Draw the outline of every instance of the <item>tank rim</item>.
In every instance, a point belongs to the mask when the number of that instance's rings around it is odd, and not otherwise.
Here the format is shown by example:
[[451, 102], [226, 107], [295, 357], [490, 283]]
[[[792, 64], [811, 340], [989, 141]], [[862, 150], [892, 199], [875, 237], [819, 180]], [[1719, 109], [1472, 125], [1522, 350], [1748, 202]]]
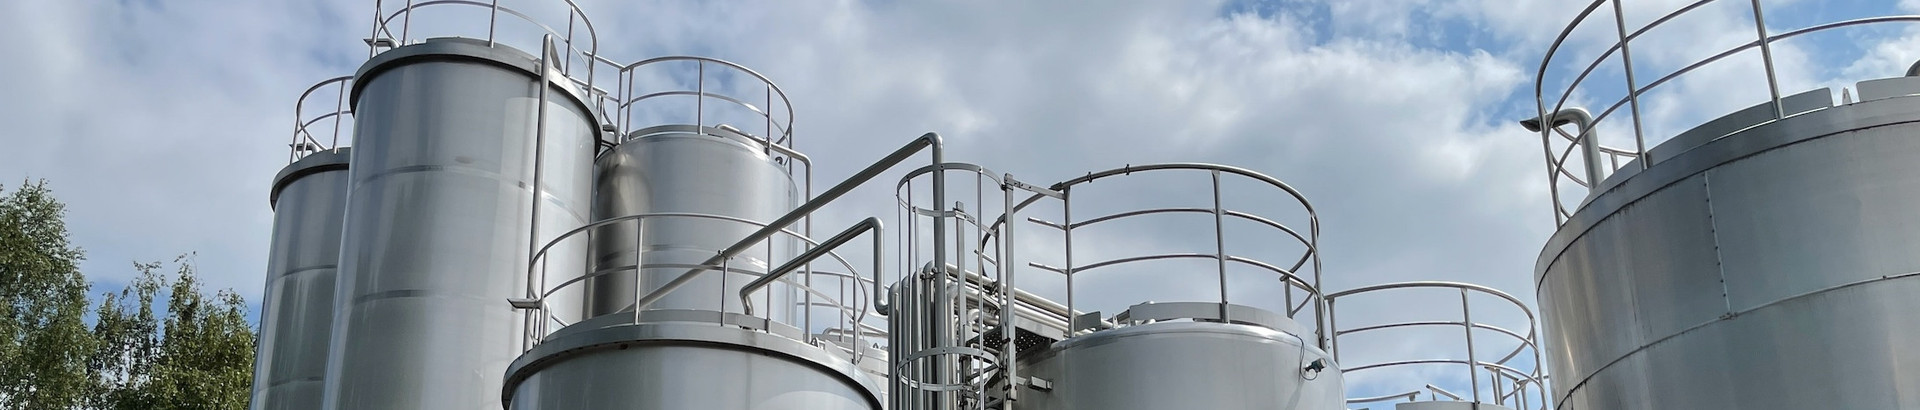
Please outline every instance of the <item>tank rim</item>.
[[1609, 217], [1668, 186], [1720, 166], [1772, 150], [1803, 142], [1874, 128], [1920, 122], [1920, 110], [1913, 109], [1913, 105], [1920, 102], [1920, 95], [1857, 102], [1816, 110], [1747, 128], [1697, 145], [1662, 161], [1655, 161], [1648, 168], [1603, 185], [1605, 190], [1591, 197], [1550, 236], [1537, 259], [1533, 276], [1536, 292], [1543, 288], [1548, 268], [1581, 237]]
[[522, 354], [507, 369], [501, 393], [502, 405], [509, 405], [519, 384], [550, 365], [590, 353], [649, 345], [689, 345], [754, 352], [770, 356], [780, 356], [827, 371], [863, 391], [870, 406], [880, 409], [880, 386], [865, 376], [855, 363], [831, 354], [827, 350], [777, 334], [706, 322], [673, 322], [605, 323], [631, 320], [631, 315], [611, 314], [577, 323], [567, 328], [602, 326], [598, 328], [572, 332], [563, 329], [548, 340]]
[[318, 151], [304, 157], [285, 167], [275, 175], [270, 189], [269, 200], [270, 209], [277, 209], [277, 201], [283, 190], [294, 182], [306, 176], [332, 171], [343, 171], [348, 169], [351, 157], [350, 153], [351, 147], [341, 147], [333, 149]]
[[[540, 78], [540, 65], [533, 55], [505, 45], [496, 44], [490, 45], [484, 40], [454, 37], [437, 37], [383, 52], [371, 58], [356, 70], [348, 100], [349, 108], [358, 111], [359, 97], [365, 87], [387, 71], [410, 64], [432, 61], [475, 61], [513, 70], [535, 79]], [[603, 123], [601, 115], [583, 92], [562, 76], [558, 76], [561, 81], [547, 80], [549, 88], [557, 90], [568, 99], [572, 101], [597, 129]]]

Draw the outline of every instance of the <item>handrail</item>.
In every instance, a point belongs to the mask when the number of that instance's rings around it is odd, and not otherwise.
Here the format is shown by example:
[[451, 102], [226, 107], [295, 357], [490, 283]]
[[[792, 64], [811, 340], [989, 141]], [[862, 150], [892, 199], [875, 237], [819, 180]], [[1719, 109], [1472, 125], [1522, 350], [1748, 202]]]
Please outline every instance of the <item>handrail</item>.
[[[1571, 135], [1555, 126], [1527, 127], [1541, 136], [1556, 224], [1562, 224], [1571, 217], [1575, 206], [1562, 199], [1562, 180], [1571, 181], [1576, 185], [1568, 189], [1584, 188], [1590, 196], [1607, 174], [1629, 164], [1637, 164], [1642, 169], [1650, 167], [1649, 148], [1642, 116], [1642, 97], [1657, 88], [1707, 65], [1749, 50], [1759, 49], [1769, 95], [1765, 103], [1772, 107], [1772, 118], [1766, 121], [1775, 121], [1797, 113], [1788, 112], [1784, 106], [1771, 44], [1810, 33], [1860, 25], [1901, 22], [1920, 22], [1920, 15], [1904, 15], [1863, 18], [1820, 24], [1776, 34], [1769, 34], [1762, 0], [1749, 0], [1755, 36], [1752, 40], [1688, 64], [1673, 72], [1642, 85], [1635, 76], [1632, 47], [1643, 35], [1681, 16], [1690, 14], [1717, 0], [1699, 0], [1662, 15], [1633, 31], [1628, 31], [1621, 0], [1593, 0], [1567, 24], [1549, 46], [1536, 72], [1534, 88], [1538, 119], [1550, 118], [1550, 114], [1569, 109], [1567, 104], [1601, 65], [1616, 55], [1620, 57], [1625, 83], [1625, 96], [1611, 103]], [[1593, 14], [1602, 7], [1610, 5], [1614, 16], [1610, 22], [1617, 40], [1584, 66], [1554, 98], [1548, 99], [1547, 74], [1573, 31], [1585, 24], [1594, 21]], [[1593, 130], [1622, 108], [1631, 116], [1634, 145], [1630, 148], [1605, 147], [1593, 137]], [[1589, 176], [1583, 179], [1566, 171], [1574, 146], [1589, 146], [1586, 161]], [[1553, 146], [1555, 133], [1569, 145], [1557, 155]], [[1595, 164], [1602, 160], [1591, 151], [1604, 152], [1606, 164]]]
[[[604, 219], [580, 226], [565, 232], [538, 248], [528, 265], [527, 276], [530, 285], [546, 284], [540, 290], [529, 289], [529, 298], [510, 300], [515, 307], [535, 311], [542, 320], [528, 325], [529, 349], [548, 333], [546, 325], [550, 322], [564, 326], [570, 324], [555, 316], [544, 301], [566, 289], [594, 278], [630, 270], [637, 272], [643, 269], [659, 268], [722, 269], [729, 272], [759, 274], [747, 270], [711, 263], [703, 265], [683, 264], [643, 264], [613, 267], [590, 272], [558, 283], [548, 284], [545, 266], [550, 260], [550, 251], [565, 242], [590, 237], [593, 230], [623, 223], [643, 224], [646, 220], [658, 218], [690, 218], [723, 221], [763, 227], [767, 224], [733, 216], [680, 212], [665, 212], [630, 215]], [[844, 301], [811, 286], [783, 278], [775, 279], [820, 298], [822, 302], [810, 302], [803, 309], [806, 324], [786, 323], [810, 332], [813, 306], [826, 307], [838, 312], [845, 321], [841, 326], [856, 325], [863, 326], [871, 300], [865, 298], [866, 279], [856, 274], [844, 274], [821, 270], [811, 270], [810, 274], [851, 278], [852, 286], [851, 300]], [[822, 251], [813, 258], [829, 257], [850, 272], [857, 272], [852, 264], [844, 258], [829, 251]], [[818, 249], [822, 244], [791, 230], [782, 229], [780, 233], [803, 242]], [[778, 318], [756, 316], [749, 310], [744, 314], [775, 322], [787, 322]], [[865, 355], [862, 349], [854, 354], [856, 362]], [[637, 308], [634, 313], [637, 321], [640, 313]], [[763, 275], [761, 279], [765, 279], [774, 275]]]
[[[289, 144], [289, 163], [297, 161], [307, 155], [315, 152], [340, 148], [340, 137], [345, 119], [352, 116], [352, 105], [346, 101], [354, 76], [349, 75], [324, 80], [306, 89], [299, 97], [294, 108], [294, 126], [292, 140]], [[333, 107], [325, 112], [311, 117], [306, 116], [307, 100], [317, 92], [328, 87], [335, 87]], [[332, 119], [331, 136], [324, 142], [314, 137], [309, 127], [321, 121]]]
[[[1473, 401], [1479, 401], [1481, 397], [1480, 369], [1485, 366], [1496, 380], [1490, 386], [1494, 389], [1492, 397], [1495, 404], [1504, 404], [1509, 397], [1525, 406], [1526, 394], [1501, 394], [1502, 378], [1511, 390], [1532, 388], [1541, 401], [1540, 408], [1546, 408], [1550, 394], [1546, 388], [1542, 354], [1538, 340], [1537, 317], [1519, 298], [1493, 288], [1468, 283], [1441, 281], [1414, 281], [1373, 285], [1328, 294], [1326, 298], [1331, 322], [1332, 352], [1337, 362], [1342, 354], [1339, 341], [1355, 334], [1392, 329], [1419, 327], [1459, 327], [1464, 330], [1466, 357], [1459, 359], [1414, 359], [1345, 366], [1342, 372], [1349, 373], [1380, 368], [1427, 364], [1451, 364], [1466, 365]], [[1420, 320], [1379, 323], [1349, 328], [1339, 328], [1338, 301], [1351, 296], [1407, 289], [1442, 289], [1459, 290], [1461, 320]], [[1524, 334], [1498, 326], [1473, 320], [1475, 309], [1469, 296], [1474, 293], [1496, 296], [1526, 316], [1528, 327]], [[1518, 341], [1514, 349], [1494, 361], [1481, 360], [1475, 347], [1480, 344], [1474, 336], [1474, 329], [1490, 330]], [[1526, 352], [1532, 352], [1530, 371], [1519, 370], [1507, 364]]]
[[[774, 146], [792, 149], [795, 142], [792, 128], [795, 118], [790, 98], [778, 85], [765, 75], [739, 64], [715, 58], [692, 56], [665, 56], [642, 60], [621, 66], [620, 70], [617, 102], [615, 107], [618, 112], [618, 117], [615, 122], [622, 128], [622, 136], [632, 131], [634, 116], [633, 110], [640, 103], [662, 97], [691, 96], [695, 98], [693, 125], [704, 128], [715, 124], [707, 124], [705, 100], [714, 99], [744, 108], [765, 120], [765, 133], [769, 152], [776, 150]], [[641, 90], [636, 91], [636, 72], [644, 67], [665, 63], [690, 61], [695, 63], [694, 89]], [[760, 82], [765, 88], [766, 107], [757, 106], [752, 103], [734, 96], [708, 91], [705, 86], [709, 76], [707, 72], [708, 65], [713, 65], [752, 77]], [[775, 118], [777, 110], [786, 113], [784, 122]]]
[[[574, 0], [561, 0], [568, 8], [567, 26], [564, 32], [523, 12], [500, 4], [501, 0], [476, 1], [472, 0], [431, 0], [425, 1], [405, 0], [402, 7], [390, 13], [384, 7], [385, 0], [376, 0], [372, 33], [368, 39], [369, 57], [376, 55], [384, 48], [389, 49], [411, 44], [414, 37], [412, 22], [415, 13], [424, 8], [438, 6], [466, 6], [486, 8], [488, 12], [487, 30], [483, 38], [491, 45], [498, 43], [499, 16], [503, 13], [536, 27], [558, 42], [557, 47], [565, 56], [559, 64], [554, 64], [563, 77], [593, 94], [605, 94], [596, 86], [595, 77], [598, 57], [597, 34], [590, 19]], [[575, 57], [587, 66], [583, 76], [572, 69]], [[399, 20], [399, 34], [395, 34], [393, 28], [395, 19]], [[576, 35], [576, 24], [583, 32], [584, 39]], [[579, 40], [586, 40], [586, 49], [579, 48]]]
[[[1062, 273], [1066, 278], [1066, 306], [1074, 308], [1074, 276], [1079, 272], [1118, 264], [1150, 260], [1178, 258], [1211, 258], [1217, 261], [1220, 288], [1219, 304], [1228, 304], [1226, 272], [1229, 263], [1241, 263], [1275, 272], [1286, 286], [1284, 314], [1290, 319], [1309, 305], [1315, 306], [1314, 323], [1317, 344], [1322, 348], [1329, 347], [1324, 296], [1320, 289], [1321, 271], [1318, 246], [1319, 224], [1317, 214], [1312, 205], [1299, 191], [1276, 178], [1243, 168], [1223, 165], [1196, 163], [1169, 163], [1165, 164], [1133, 165], [1092, 173], [1051, 185], [1042, 193], [1036, 193], [1011, 208], [1010, 214], [1015, 214], [1044, 198], [1053, 197], [1056, 192], [1063, 203], [1062, 221], [1058, 223], [1032, 219], [1035, 223], [1061, 230], [1066, 243], [1065, 266], [1055, 268], [1031, 262], [1027, 265]], [[1214, 252], [1210, 254], [1194, 253], [1175, 253], [1133, 256], [1081, 265], [1075, 265], [1073, 250], [1073, 230], [1091, 225], [1133, 217], [1166, 213], [1201, 213], [1214, 215]], [[1156, 171], [1200, 171], [1208, 173], [1212, 182], [1212, 206], [1203, 208], [1191, 207], [1152, 208], [1120, 212], [1085, 220], [1074, 220], [1071, 213], [1071, 191], [1073, 187], [1109, 177]], [[1258, 181], [1286, 193], [1299, 205], [1309, 224], [1306, 234], [1273, 220], [1244, 211], [1225, 208], [1221, 201], [1221, 175], [1234, 175]], [[1225, 223], [1230, 220], [1249, 221], [1284, 232], [1302, 246], [1298, 259], [1290, 269], [1240, 256], [1226, 253]], [[1305, 292], [1304, 300], [1296, 307], [1294, 300], [1294, 290]], [[1299, 270], [1311, 266], [1312, 278], [1302, 277]]]
[[[756, 243], [781, 231], [782, 227], [794, 223], [890, 168], [924, 149], [930, 150], [933, 163], [941, 163], [944, 159], [943, 145], [938, 134], [929, 132], [925, 134], [824, 192], [819, 196], [800, 205], [793, 210], [723, 250], [701, 265], [715, 265], [751, 247]], [[696, 268], [685, 273], [645, 296], [636, 302], [635, 309], [640, 310], [655, 302], [709, 270]], [[887, 313], [886, 309], [889, 305], [881, 298], [876, 298], [875, 305], [883, 316]], [[944, 178], [936, 176], [935, 183], [944, 189]], [[937, 259], [945, 255], [942, 250], [936, 249]], [[935, 233], [942, 232], [941, 227], [935, 226]], [[943, 195], [936, 190], [935, 196]]]
[[850, 241], [861, 234], [872, 231], [873, 268], [870, 273], [877, 283], [884, 267], [884, 228], [878, 218], [869, 217], [810, 249], [801, 255], [770, 271], [760, 278], [748, 283], [738, 292], [743, 304], [745, 314], [752, 315], [753, 311], [750, 295], [755, 291], [777, 280], [781, 279], [787, 274], [800, 268]]

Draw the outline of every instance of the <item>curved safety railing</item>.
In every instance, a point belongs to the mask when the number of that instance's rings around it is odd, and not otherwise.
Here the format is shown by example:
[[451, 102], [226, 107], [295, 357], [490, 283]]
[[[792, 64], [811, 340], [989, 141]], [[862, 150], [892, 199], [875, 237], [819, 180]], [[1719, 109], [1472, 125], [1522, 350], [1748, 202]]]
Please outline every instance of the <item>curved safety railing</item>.
[[[1420, 281], [1374, 285], [1326, 295], [1333, 354], [1347, 376], [1369, 371], [1385, 371], [1420, 366], [1457, 366], [1465, 370], [1469, 390], [1465, 397], [1431, 384], [1416, 386], [1405, 393], [1347, 399], [1349, 404], [1403, 400], [1415, 401], [1424, 390], [1433, 401], [1445, 396], [1453, 401], [1488, 403], [1522, 409], [1549, 409], [1547, 377], [1543, 369], [1534, 313], [1516, 297], [1485, 286], [1453, 282]], [[1465, 341], [1465, 357], [1403, 359], [1363, 364], [1349, 364], [1341, 359], [1341, 341], [1357, 334], [1386, 334], [1394, 330], [1459, 328]], [[1403, 298], [1376, 299], [1393, 305], [1376, 305], [1406, 308], [1404, 293], [1411, 290], [1458, 291], [1460, 320], [1393, 321], [1381, 323], [1365, 323], [1359, 326], [1341, 327], [1340, 302], [1361, 295], [1376, 296], [1385, 293], [1395, 293]], [[1525, 316], [1528, 328], [1517, 331], [1474, 319], [1476, 311], [1484, 318], [1489, 312], [1475, 307], [1470, 298], [1474, 294], [1491, 295]], [[1494, 352], [1482, 352], [1490, 346], [1504, 346], [1509, 344], [1515, 347]], [[1475, 338], [1489, 336], [1508, 340], [1496, 343]]]
[[[705, 321], [780, 335], [821, 347], [839, 349], [852, 356], [855, 363], [869, 355], [867, 350], [887, 342], [885, 333], [872, 331], [880, 328], [868, 323], [873, 306], [867, 290], [874, 282], [862, 278], [854, 264], [817, 242], [789, 229], [764, 240], [765, 255], [752, 255], [768, 262], [790, 262], [794, 266], [770, 269], [749, 264], [733, 265], [734, 257], [709, 265], [677, 263], [640, 263], [591, 269], [593, 256], [586, 250], [597, 235], [621, 231], [607, 229], [627, 225], [633, 233], [634, 255], [642, 253], [640, 236], [646, 223], [663, 220], [702, 220], [764, 228], [767, 224], [729, 216], [695, 213], [648, 213], [606, 219], [569, 230], [537, 249], [527, 268], [527, 296], [509, 301], [513, 306], [526, 311], [524, 348], [530, 350], [555, 331], [587, 318], [583, 288], [592, 280], [618, 274], [633, 274], [649, 269], [692, 269], [752, 275], [783, 285], [802, 294], [791, 301], [796, 314], [783, 316], [769, 312], [754, 313], [752, 306], [775, 305], [774, 291], [758, 280], [742, 286], [729, 286], [727, 275], [719, 275], [721, 294], [714, 295], [717, 301], [740, 301], [748, 306], [745, 314], [726, 312], [697, 312], [633, 309], [647, 293], [640, 280], [634, 280], [629, 308], [600, 316], [623, 315], [633, 323], [660, 321]], [[807, 255], [778, 261], [774, 241], [798, 240], [835, 269], [814, 269]], [[795, 274], [775, 277], [766, 274], [788, 268]], [[815, 318], [829, 316], [836, 318], [831, 323], [816, 322]], [[561, 257], [579, 257], [579, 261], [563, 261]], [[724, 290], [744, 288], [740, 293], [729, 293]], [[579, 255], [560, 255], [555, 252], [575, 253]], [[834, 335], [826, 339], [815, 335]]]
[[[503, 5], [501, 0], [377, 0], [371, 35], [365, 40], [369, 48], [369, 57], [381, 52], [433, 37], [459, 36], [486, 40], [490, 44], [505, 43], [531, 52], [551, 46], [553, 55], [544, 58], [560, 57], [550, 64], [557, 69], [558, 73], [589, 94], [589, 103], [604, 111], [609, 92], [597, 86], [596, 75], [603, 67], [619, 67], [615, 62], [600, 57], [597, 48], [597, 36], [591, 21], [573, 0], [531, 0], [547, 2], [558, 1], [566, 7], [565, 25], [535, 17], [530, 11]], [[468, 10], [479, 8], [486, 11], [485, 32], [479, 32], [478, 23], [474, 27], [449, 30], [439, 27], [425, 33], [429, 27], [416, 27], [415, 19], [422, 14], [433, 14], [445, 9], [447, 14], [461, 8]], [[503, 23], [510, 24], [518, 23], [532, 29], [532, 34], [513, 33], [502, 37]], [[509, 3], [525, 3], [529, 0], [508, 0]]]
[[[1310, 325], [1318, 336], [1315, 343], [1326, 348], [1325, 321], [1318, 249], [1319, 226], [1316, 212], [1309, 201], [1297, 190], [1276, 178], [1242, 168], [1214, 164], [1176, 163], [1132, 166], [1092, 173], [1050, 186], [1013, 207], [1016, 214], [1042, 199], [1052, 198], [1060, 201], [1062, 210], [1057, 222], [1028, 217], [1028, 222], [1052, 229], [1060, 234], [1064, 248], [1062, 267], [1029, 262], [1027, 266], [1061, 274], [1065, 279], [1065, 310], [1078, 312], [1075, 290], [1075, 277], [1119, 266], [1161, 260], [1212, 260], [1219, 294], [1208, 314], [1186, 319], [1261, 324], [1263, 314], [1236, 318], [1236, 312], [1261, 312], [1246, 306], [1238, 306], [1230, 295], [1229, 271], [1235, 266], [1267, 272], [1283, 285], [1281, 295], [1259, 296], [1254, 300], [1281, 300], [1285, 309], [1278, 313], [1290, 319], [1312, 307]], [[1182, 252], [1136, 255], [1083, 263], [1076, 258], [1075, 236], [1079, 230], [1117, 221], [1171, 214], [1211, 215], [1211, 252]], [[1073, 189], [1094, 181], [1118, 176], [1181, 171], [1205, 174], [1210, 188], [1209, 205], [1199, 207], [1167, 207], [1139, 209], [1081, 219], [1074, 214]], [[1280, 192], [1287, 203], [1277, 204], [1301, 214], [1308, 225], [1305, 232], [1266, 216], [1244, 210], [1253, 207], [1270, 207], [1270, 203], [1230, 206], [1223, 201], [1222, 179], [1233, 177], [1243, 178]], [[1296, 245], [1299, 253], [1280, 263], [1273, 263], [1230, 252], [1229, 230], [1239, 231], [1248, 228], [1276, 233], [1296, 243], [1289, 245], [1267, 242], [1237, 245], [1266, 250], [1283, 250]], [[1089, 327], [1120, 325], [1139, 319], [1138, 315], [1117, 315], [1113, 318], [1075, 318], [1072, 332], [1095, 330]]]
[[354, 76], [343, 76], [322, 81], [306, 89], [296, 101], [292, 140], [289, 144], [289, 163], [297, 161], [309, 154], [343, 147], [342, 140], [343, 133], [350, 143], [353, 123], [352, 107], [347, 100]]
[[[1593, 0], [1562, 30], [1548, 48], [1536, 73], [1534, 92], [1538, 117], [1523, 123], [1529, 130], [1539, 132], [1542, 140], [1556, 221], [1563, 224], [1580, 205], [1579, 200], [1568, 204], [1562, 193], [1587, 194], [1610, 174], [1624, 167], [1650, 167], [1648, 139], [1643, 118], [1643, 96], [1701, 68], [1751, 50], [1758, 50], [1769, 96], [1763, 104], [1771, 111], [1771, 121], [1798, 114], [1784, 104], [1773, 49], [1775, 43], [1817, 32], [1871, 24], [1920, 22], [1920, 15], [1884, 16], [1832, 22], [1776, 33], [1767, 28], [1767, 11], [1761, 0], [1747, 0], [1753, 19], [1754, 39], [1683, 66], [1669, 74], [1644, 82], [1636, 76], [1634, 49], [1638, 47], [1682, 47], [1670, 42], [1650, 42], [1640, 38], [1651, 31], [1719, 0], [1697, 0], [1629, 32], [1621, 0]], [[1618, 56], [1624, 79], [1624, 98], [1605, 104], [1596, 116], [1567, 105], [1583, 89], [1590, 77], [1610, 59]], [[1591, 61], [1568, 61], [1564, 48], [1575, 30], [1590, 24], [1605, 25], [1600, 28], [1613, 32], [1617, 40]], [[1632, 123], [1633, 145], [1629, 147], [1608, 147], [1598, 142], [1593, 131], [1624, 107]], [[1547, 73], [1557, 64], [1568, 64], [1578, 69], [1578, 74], [1555, 94], [1548, 91]], [[1594, 17], [1602, 7], [1610, 8], [1613, 18]], [[1580, 173], [1567, 169], [1575, 162], [1585, 171]], [[1576, 128], [1571, 133], [1559, 128], [1566, 125]], [[1723, 97], [1717, 94], [1703, 98]]]
[[[642, 128], [660, 124], [693, 125], [700, 129], [730, 128], [749, 135], [756, 131], [769, 156], [784, 156], [795, 148], [792, 127], [794, 116], [790, 100], [784, 91], [766, 76], [739, 64], [714, 58], [690, 56], [665, 56], [638, 61], [621, 67], [615, 91], [618, 95], [614, 123], [620, 127], [622, 135], [630, 135]], [[671, 119], [676, 113], [657, 113], [652, 110], [691, 109], [683, 119]], [[739, 96], [729, 92], [762, 93], [760, 97]], [[673, 105], [676, 98], [680, 101], [692, 100], [690, 105]], [[685, 84], [685, 71], [691, 71], [691, 84]], [[745, 80], [743, 85], [727, 80]]]

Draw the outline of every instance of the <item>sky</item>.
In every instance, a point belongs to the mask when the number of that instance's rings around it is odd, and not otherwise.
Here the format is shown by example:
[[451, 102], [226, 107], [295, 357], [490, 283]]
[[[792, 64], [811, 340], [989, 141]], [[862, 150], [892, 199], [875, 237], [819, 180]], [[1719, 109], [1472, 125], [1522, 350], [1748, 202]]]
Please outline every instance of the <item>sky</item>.
[[[772, 77], [792, 99], [800, 148], [817, 161], [816, 188], [836, 181], [923, 132], [943, 134], [953, 160], [976, 163], [1033, 182], [1050, 182], [1129, 164], [1196, 162], [1232, 164], [1277, 177], [1303, 192], [1319, 213], [1326, 290], [1408, 280], [1455, 280], [1489, 285], [1533, 304], [1531, 277], [1540, 248], [1554, 228], [1539, 136], [1514, 124], [1537, 113], [1533, 92], [1544, 51], [1584, 2], [1536, 0], [1226, 1], [1155, 2], [889, 1], [702, 2], [581, 0], [595, 22], [601, 55], [622, 62], [663, 55], [703, 55], [737, 62]], [[372, 1], [14, 0], [0, 5], [0, 131], [0, 186], [45, 178], [67, 208], [72, 240], [88, 253], [81, 269], [102, 288], [116, 288], [135, 275], [130, 262], [164, 260], [192, 251], [209, 287], [234, 289], [256, 304], [262, 291], [272, 214], [266, 203], [270, 179], [285, 163], [295, 98], [316, 81], [351, 73], [366, 58]], [[1920, 30], [1884, 24], [1791, 40], [1773, 48], [1784, 94], [1898, 75], [1920, 55]], [[1649, 146], [1700, 121], [1764, 101], [1768, 93], [1757, 53], [1748, 51], [1645, 95], [1642, 117]], [[1632, 45], [1640, 83], [1753, 38], [1750, 2], [1722, 0], [1654, 29]], [[1860, 17], [1920, 11], [1920, 0], [1765, 0], [1772, 32]], [[1603, 7], [1564, 43], [1544, 81], [1551, 97], [1616, 39], [1610, 7]], [[822, 231], [894, 212], [890, 182], [860, 189], [817, 219]], [[1570, 98], [1576, 104], [1601, 108], [1624, 96], [1619, 60], [1610, 60]], [[1629, 31], [1693, 2], [1648, 0], [1625, 4]], [[1397, 379], [1349, 377], [1353, 395], [1383, 394], [1415, 378], [1450, 377], [1430, 368]], [[1598, 129], [1607, 146], [1632, 146], [1632, 129], [1624, 111]], [[1363, 320], [1389, 318], [1429, 299], [1390, 300], [1358, 314]], [[1371, 342], [1382, 357], [1438, 350], [1408, 339]], [[1144, 227], [1136, 240], [1119, 242], [1114, 249], [1183, 241]], [[1177, 186], [1131, 191], [1143, 195], [1187, 195]], [[529, 10], [551, 9], [557, 1], [519, 0]]]

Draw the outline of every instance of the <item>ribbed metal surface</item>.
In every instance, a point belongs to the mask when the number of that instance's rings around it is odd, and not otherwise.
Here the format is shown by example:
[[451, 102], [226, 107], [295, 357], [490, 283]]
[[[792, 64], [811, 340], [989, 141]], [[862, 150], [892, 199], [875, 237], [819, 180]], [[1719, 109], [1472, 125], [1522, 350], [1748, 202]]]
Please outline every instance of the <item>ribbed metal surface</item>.
[[335, 151], [323, 151], [309, 155], [283, 169], [275, 179], [271, 196], [275, 217], [255, 363], [251, 408], [258, 410], [318, 409], [321, 405], [334, 305], [335, 282], [342, 226], [346, 206], [348, 186], [348, 148]]
[[[1037, 355], [1022, 360], [1028, 375], [1044, 381], [1045, 389], [1027, 383], [1014, 410], [1236, 409], [1335, 410], [1346, 409], [1341, 374], [1329, 355], [1293, 335], [1261, 327], [1218, 323], [1165, 322], [1097, 332], [1068, 339]], [[1314, 375], [1301, 371], [1316, 359], [1327, 360], [1327, 369]]]
[[[535, 181], [537, 116], [543, 83], [530, 56], [510, 49], [490, 47], [482, 41], [441, 39], [384, 52], [361, 68], [354, 94], [356, 118], [352, 180], [339, 275], [339, 300], [330, 352], [326, 404], [329, 409], [500, 409], [498, 395], [504, 370], [523, 349], [523, 313], [512, 308], [506, 300], [526, 295], [530, 235], [541, 242], [585, 223], [597, 126], [570, 91], [548, 86], [541, 178], [536, 194]], [[584, 250], [553, 250], [555, 264], [584, 260]], [[539, 200], [538, 235], [531, 235], [536, 195]]]
[[1828, 408], [1861, 409], [1920, 408], [1920, 344], [1920, 297], [1920, 211], [1920, 120], [1920, 99], [1904, 97], [1832, 107], [1750, 128], [1675, 154], [1597, 195], [1554, 236], [1540, 258], [1538, 284], [1555, 391], [1562, 409], [1651, 409], [1688, 408], [1787, 409]]
[[[685, 133], [656, 134], [627, 141], [597, 159], [593, 215], [596, 220], [648, 213], [695, 213], [729, 217], [764, 223], [777, 219], [796, 207], [799, 200], [792, 178], [751, 140], [727, 131], [704, 127], [703, 134]], [[645, 295], [762, 227], [758, 225], [718, 219], [680, 217], [645, 219], [639, 233], [633, 223], [616, 224], [594, 231], [592, 250], [595, 272], [613, 271], [590, 283], [589, 315], [606, 314], [632, 308], [636, 288]], [[758, 247], [744, 252], [728, 263], [729, 275], [709, 273], [646, 308], [743, 312], [736, 292], [771, 267], [791, 257], [798, 249], [798, 242], [783, 234]], [[778, 282], [754, 299], [756, 316], [788, 321], [793, 303], [790, 286]], [[656, 267], [642, 270], [637, 288], [633, 281], [636, 250], [641, 264]]]

